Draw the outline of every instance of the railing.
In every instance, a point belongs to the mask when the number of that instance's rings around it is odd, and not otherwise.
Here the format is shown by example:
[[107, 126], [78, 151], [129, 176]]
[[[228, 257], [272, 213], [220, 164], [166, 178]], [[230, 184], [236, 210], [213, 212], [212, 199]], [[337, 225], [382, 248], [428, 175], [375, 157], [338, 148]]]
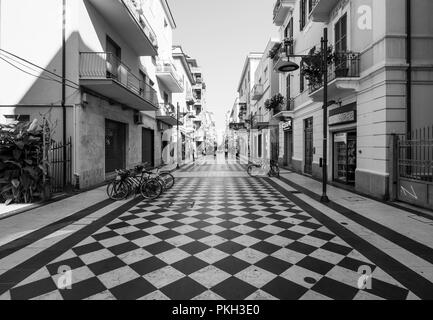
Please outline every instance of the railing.
[[262, 96], [264, 92], [264, 86], [260, 84], [255, 84], [257, 85], [254, 85], [252, 94], [253, 92], [253, 97], [257, 98]]
[[[72, 184], [72, 140], [73, 139], [69, 138], [64, 145], [63, 142], [55, 143], [50, 147], [48, 155], [49, 163], [49, 172], [51, 187], [51, 192], [56, 193], [63, 192], [65, 187]], [[64, 180], [64, 170], [65, 165], [66, 167], [66, 180]], [[66, 153], [66, 159], [64, 156]]]
[[80, 79], [112, 79], [146, 100], [156, 106], [158, 105], [157, 92], [149, 85], [141, 80], [131, 72], [131, 69], [119, 60], [114, 54], [102, 52], [98, 53], [88, 52], [82, 52], [80, 55]]
[[126, 5], [138, 23], [139, 23], [143, 30], [146, 35], [154, 47], [157, 48], [158, 46], [156, 34], [151, 27], [149, 22], [147, 20], [143, 14], [143, 1], [141, 0], [123, 0], [123, 1]]
[[160, 106], [159, 115], [164, 116], [170, 116], [176, 118], [177, 118], [177, 114], [176, 109], [172, 104], [161, 103], [159, 104]]
[[167, 61], [159, 61], [157, 67], [157, 73], [169, 73], [178, 83], [182, 88], [183, 86], [183, 78], [179, 76], [175, 67], [171, 62]]
[[[344, 52], [342, 53], [335, 53], [333, 61], [328, 66], [328, 83], [338, 78], [355, 78], [360, 76], [360, 53]], [[322, 81], [315, 83], [309, 83], [309, 92], [312, 93], [318, 90], [323, 87], [323, 82]]]
[[281, 112], [288, 111], [293, 111], [295, 106], [295, 99], [291, 98], [287, 99], [286, 98], [286, 103], [285, 103], [274, 109], [274, 114], [277, 114]]
[[429, 183], [433, 183], [433, 125], [430, 129], [430, 127], [415, 130], [409, 135], [399, 136], [397, 142], [398, 158], [398, 162], [397, 164], [399, 177]]

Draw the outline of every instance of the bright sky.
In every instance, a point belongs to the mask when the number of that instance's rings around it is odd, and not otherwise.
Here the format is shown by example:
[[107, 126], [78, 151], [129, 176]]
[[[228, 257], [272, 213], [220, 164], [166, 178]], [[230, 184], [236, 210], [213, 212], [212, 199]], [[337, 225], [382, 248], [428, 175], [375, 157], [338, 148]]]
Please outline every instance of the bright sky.
[[250, 52], [262, 52], [265, 48], [269, 39], [277, 35], [278, 31], [272, 20], [274, 0], [168, 0], [173, 15], [177, 25], [177, 29], [174, 33], [174, 43], [182, 46], [185, 53], [196, 59], [203, 69], [203, 76], [207, 86], [207, 103], [208, 111], [214, 112], [218, 131], [224, 129], [225, 114], [233, 105], [237, 92], [237, 88], [246, 56]]

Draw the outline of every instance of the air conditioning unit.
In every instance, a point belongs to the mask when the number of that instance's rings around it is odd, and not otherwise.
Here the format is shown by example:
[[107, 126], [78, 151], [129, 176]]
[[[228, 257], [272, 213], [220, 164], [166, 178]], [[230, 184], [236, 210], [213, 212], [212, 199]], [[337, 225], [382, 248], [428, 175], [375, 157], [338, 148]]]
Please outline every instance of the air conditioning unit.
[[144, 115], [142, 113], [138, 112], [137, 111], [134, 115], [134, 123], [137, 125], [143, 125], [144, 123]]

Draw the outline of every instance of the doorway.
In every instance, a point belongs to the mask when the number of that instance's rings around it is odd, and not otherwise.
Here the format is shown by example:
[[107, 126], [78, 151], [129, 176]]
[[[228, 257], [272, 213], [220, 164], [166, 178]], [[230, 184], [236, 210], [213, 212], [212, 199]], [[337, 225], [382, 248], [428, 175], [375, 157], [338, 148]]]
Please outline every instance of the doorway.
[[127, 125], [122, 123], [106, 119], [105, 122], [105, 163], [106, 173], [111, 173], [118, 169], [125, 169], [126, 147], [126, 131]]
[[310, 118], [305, 120], [304, 126], [304, 130], [305, 152], [305, 161], [304, 172], [307, 174], [312, 175], [312, 168], [314, 152], [313, 128], [313, 118]]
[[142, 132], [142, 164], [147, 163], [152, 167], [154, 167], [155, 160], [154, 155], [154, 140], [155, 136], [154, 131], [143, 127]]
[[355, 174], [357, 166], [357, 136], [356, 132], [345, 132], [335, 133], [333, 138], [334, 148], [334, 155], [333, 159], [334, 165], [333, 175], [334, 181], [350, 185], [355, 185]]
[[285, 147], [284, 145], [285, 154], [284, 152], [285, 156], [284, 162], [285, 166], [291, 167], [292, 166], [293, 148], [293, 135], [292, 131], [285, 131], [284, 134], [284, 139]]

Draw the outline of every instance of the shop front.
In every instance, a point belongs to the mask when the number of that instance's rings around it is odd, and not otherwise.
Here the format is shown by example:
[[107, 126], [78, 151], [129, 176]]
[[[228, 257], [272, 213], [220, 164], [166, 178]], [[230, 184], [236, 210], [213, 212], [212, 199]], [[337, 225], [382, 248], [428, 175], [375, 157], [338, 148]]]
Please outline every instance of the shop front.
[[330, 111], [329, 120], [329, 124], [333, 139], [332, 138], [333, 148], [333, 181], [340, 183], [354, 186], [355, 182], [357, 163], [357, 151], [356, 110], [356, 103], [348, 105]]

